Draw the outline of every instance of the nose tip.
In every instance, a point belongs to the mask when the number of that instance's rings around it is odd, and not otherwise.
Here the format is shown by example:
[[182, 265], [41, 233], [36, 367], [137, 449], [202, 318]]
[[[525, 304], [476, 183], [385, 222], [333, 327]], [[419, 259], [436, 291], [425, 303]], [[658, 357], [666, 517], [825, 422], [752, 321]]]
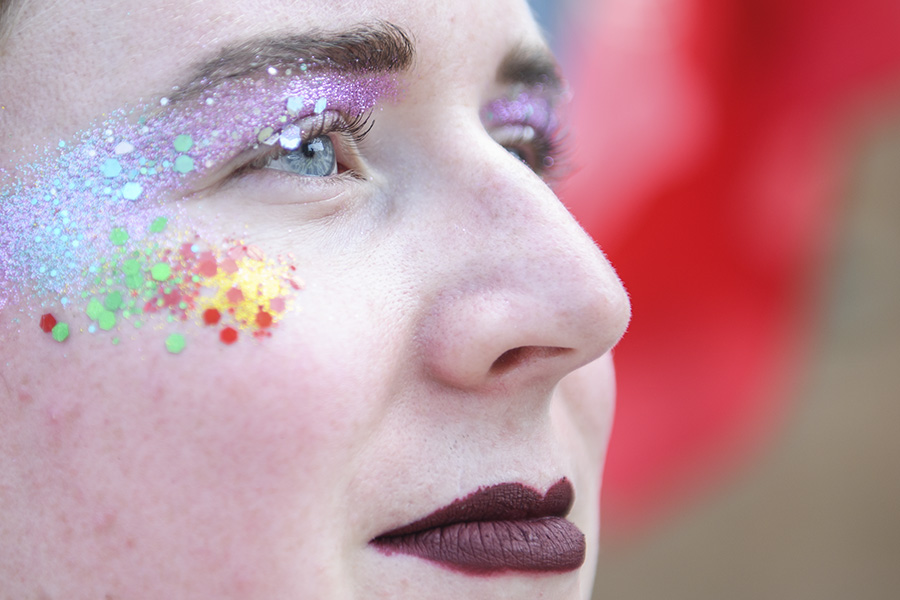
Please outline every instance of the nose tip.
[[622, 336], [630, 318], [630, 304], [620, 281], [602, 252], [550, 190], [530, 169], [487, 136], [479, 124], [470, 130], [462, 120], [452, 136], [443, 137], [442, 162], [433, 166], [426, 200], [419, 204], [418, 222], [429, 224], [421, 230], [416, 253], [430, 247], [427, 278], [431, 290], [420, 325], [420, 351], [430, 375], [446, 385], [469, 390], [494, 384], [509, 386], [519, 382], [552, 386], [570, 372], [606, 354]]
[[469, 273], [444, 290], [433, 300], [422, 339], [426, 364], [434, 377], [455, 388], [473, 389], [494, 383], [529, 382], [543, 381], [551, 385], [573, 370], [590, 362], [609, 351], [623, 334], [630, 317], [630, 306], [620, 282], [605, 258], [581, 229], [568, 216], [562, 223], [555, 219], [552, 226], [531, 221], [532, 239], [526, 239], [521, 231], [513, 239], [497, 240], [459, 271]]

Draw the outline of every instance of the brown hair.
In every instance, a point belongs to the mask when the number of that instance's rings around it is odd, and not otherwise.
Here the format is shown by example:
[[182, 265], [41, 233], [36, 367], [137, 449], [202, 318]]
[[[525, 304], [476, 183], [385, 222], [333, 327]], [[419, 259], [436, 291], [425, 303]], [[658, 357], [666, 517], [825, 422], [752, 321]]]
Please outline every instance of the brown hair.
[[2, 48], [6, 41], [10, 35], [14, 25], [28, 0], [0, 0], [0, 52], [2, 52]]

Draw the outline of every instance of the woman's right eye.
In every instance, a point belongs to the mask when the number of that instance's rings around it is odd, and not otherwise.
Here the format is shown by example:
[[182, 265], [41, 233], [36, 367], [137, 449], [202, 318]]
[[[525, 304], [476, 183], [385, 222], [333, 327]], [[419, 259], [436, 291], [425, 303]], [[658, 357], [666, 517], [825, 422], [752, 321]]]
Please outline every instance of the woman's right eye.
[[287, 172], [298, 176], [317, 177], [327, 177], [337, 174], [338, 170], [337, 155], [331, 138], [327, 135], [320, 135], [302, 143], [294, 150], [284, 150], [279, 154], [267, 159], [261, 168]]

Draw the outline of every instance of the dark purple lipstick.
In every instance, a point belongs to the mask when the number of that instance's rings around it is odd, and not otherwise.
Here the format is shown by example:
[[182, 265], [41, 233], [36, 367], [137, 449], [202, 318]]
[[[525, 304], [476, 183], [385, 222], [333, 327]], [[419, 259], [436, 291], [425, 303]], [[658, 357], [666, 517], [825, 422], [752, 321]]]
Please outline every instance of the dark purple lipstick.
[[564, 572], [578, 569], [585, 560], [585, 536], [573, 523], [565, 519], [574, 501], [574, 491], [570, 482], [565, 477], [548, 489], [545, 495], [520, 483], [505, 483], [483, 488], [442, 508], [419, 520], [382, 534], [372, 540], [373, 545], [386, 554], [400, 553], [420, 557], [466, 573], [491, 574], [506, 571], [547, 572]]

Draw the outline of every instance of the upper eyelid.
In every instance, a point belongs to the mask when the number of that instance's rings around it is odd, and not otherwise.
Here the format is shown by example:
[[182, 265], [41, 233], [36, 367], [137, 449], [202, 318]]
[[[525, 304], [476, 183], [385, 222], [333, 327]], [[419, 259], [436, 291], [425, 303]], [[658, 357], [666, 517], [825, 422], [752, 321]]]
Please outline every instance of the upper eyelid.
[[[147, 146], [163, 150], [171, 147], [171, 139], [183, 133], [192, 133], [196, 143], [193, 158], [209, 170], [226, 163], [252, 145], [265, 141], [264, 130], [280, 131], [291, 122], [307, 122], [319, 111], [334, 111], [351, 116], [369, 111], [383, 101], [389, 101], [396, 97], [400, 83], [396, 77], [382, 73], [341, 73], [325, 67], [302, 72], [274, 74], [262, 81], [257, 77], [235, 79], [219, 83], [209, 95], [191, 96], [147, 112], [141, 118], [141, 123], [156, 132], [143, 140]], [[296, 98], [297, 106], [292, 108], [289, 103]]]
[[[277, 157], [300, 148], [302, 144], [324, 135], [345, 134], [352, 139], [352, 147], [348, 150], [335, 143], [336, 150], [339, 154], [343, 154], [345, 159], [350, 158], [358, 160], [360, 155], [358, 148], [373, 123], [371, 112], [367, 111], [356, 115], [344, 115], [336, 111], [325, 110], [322, 114], [298, 118], [288, 123], [272, 136], [272, 142], [268, 144], [264, 142], [258, 143], [238, 155], [235, 160], [236, 164], [229, 172], [236, 173], [248, 169], [264, 168], [254, 163], [268, 159], [273, 160]], [[288, 127], [295, 126], [314, 117], [317, 123], [308, 129], [301, 128], [301, 135], [298, 146], [286, 149], [280, 142], [280, 137]]]
[[540, 86], [519, 86], [509, 92], [507, 96], [499, 97], [492, 99], [483, 105], [480, 112], [482, 120], [486, 126], [495, 126], [507, 124], [525, 124], [530, 126], [546, 135], [550, 135], [558, 130], [561, 122], [560, 113], [561, 104], [565, 104], [565, 97], [555, 92], [548, 93]]
[[[338, 128], [337, 122], [344, 117], [337, 111], [326, 109], [319, 113], [308, 113], [302, 116], [299, 116], [285, 123], [278, 129], [273, 128], [272, 136], [265, 140], [258, 139], [258, 144], [273, 145], [279, 144], [281, 140], [281, 136], [285, 134], [286, 130], [295, 127], [299, 129], [301, 134], [300, 142], [302, 143], [311, 139], [332, 131]], [[310, 123], [311, 127], [304, 127], [304, 123]]]

